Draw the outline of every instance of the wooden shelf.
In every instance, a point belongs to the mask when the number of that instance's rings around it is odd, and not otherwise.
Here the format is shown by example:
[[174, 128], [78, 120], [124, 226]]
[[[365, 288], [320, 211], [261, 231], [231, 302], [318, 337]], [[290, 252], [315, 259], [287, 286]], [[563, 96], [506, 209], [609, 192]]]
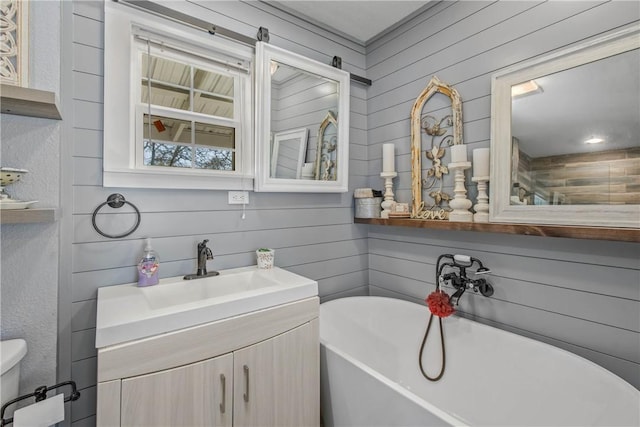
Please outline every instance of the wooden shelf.
[[55, 93], [47, 91], [2, 84], [0, 87], [0, 96], [1, 94], [0, 107], [1, 113], [59, 120], [62, 118], [59, 111]]
[[36, 223], [53, 222], [58, 219], [58, 210], [54, 208], [29, 208], [27, 209], [6, 209], [0, 211], [0, 223], [5, 224], [17, 224]]
[[594, 227], [520, 224], [490, 223], [456, 222], [449, 221], [423, 220], [404, 218], [385, 219], [377, 218], [354, 218], [355, 223], [377, 225], [408, 227], [431, 229], [463, 231], [488, 232], [537, 236], [619, 241], [634, 242], [640, 242], [640, 229], [628, 228], [616, 228]]

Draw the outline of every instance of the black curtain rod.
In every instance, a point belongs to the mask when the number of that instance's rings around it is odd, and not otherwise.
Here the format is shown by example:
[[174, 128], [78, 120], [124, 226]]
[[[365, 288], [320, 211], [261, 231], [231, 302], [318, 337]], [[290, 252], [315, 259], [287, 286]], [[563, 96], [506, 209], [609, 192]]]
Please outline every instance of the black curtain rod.
[[[135, 7], [165, 18], [205, 31], [213, 35], [218, 34], [241, 42], [254, 47], [258, 40], [268, 42], [269, 38], [268, 29], [261, 26], [255, 39], [225, 28], [214, 25], [208, 22], [174, 10], [148, 0], [112, 0], [114, 1]], [[370, 86], [372, 85], [372, 80], [350, 73], [350, 80]], [[333, 66], [340, 69], [342, 68], [342, 61], [340, 57], [334, 56], [332, 63]]]

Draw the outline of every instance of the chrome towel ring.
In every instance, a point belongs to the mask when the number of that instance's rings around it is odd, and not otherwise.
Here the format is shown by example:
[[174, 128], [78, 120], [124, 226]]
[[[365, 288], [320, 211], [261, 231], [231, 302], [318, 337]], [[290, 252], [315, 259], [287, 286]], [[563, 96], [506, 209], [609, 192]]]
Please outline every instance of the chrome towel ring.
[[[108, 238], [123, 238], [133, 233], [139, 227], [141, 220], [141, 214], [137, 207], [132, 203], [126, 200], [124, 196], [118, 193], [115, 193], [108, 196], [107, 200], [99, 205], [94, 211], [92, 217], [92, 223], [95, 230], [101, 235]], [[122, 234], [116, 235], [108, 234], [99, 229], [96, 223], [96, 217], [100, 209], [106, 205], [112, 208], [120, 208], [126, 204], [130, 205], [136, 211], [136, 223], [130, 230]]]

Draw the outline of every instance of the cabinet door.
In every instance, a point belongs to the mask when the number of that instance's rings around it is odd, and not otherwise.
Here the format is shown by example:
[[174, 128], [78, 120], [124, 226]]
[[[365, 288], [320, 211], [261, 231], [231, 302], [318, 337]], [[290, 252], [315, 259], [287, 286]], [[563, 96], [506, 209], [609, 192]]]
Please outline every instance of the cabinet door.
[[122, 380], [122, 397], [121, 426], [232, 426], [232, 389], [233, 355], [229, 354], [215, 358], [172, 369]]
[[318, 321], [315, 319], [310, 322], [276, 337], [238, 351], [234, 352], [234, 427], [258, 426], [265, 427], [273, 426], [284, 427], [319, 426], [319, 352]]

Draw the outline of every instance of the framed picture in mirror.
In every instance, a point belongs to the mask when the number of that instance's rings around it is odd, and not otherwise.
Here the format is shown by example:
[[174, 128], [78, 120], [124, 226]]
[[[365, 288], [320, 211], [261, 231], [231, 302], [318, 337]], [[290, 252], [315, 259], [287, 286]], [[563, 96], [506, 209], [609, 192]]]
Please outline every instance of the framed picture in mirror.
[[308, 130], [304, 128], [285, 131], [275, 133], [273, 139], [273, 145], [271, 155], [271, 168], [270, 177], [274, 178], [297, 179], [302, 179], [302, 169], [305, 162], [307, 147]]
[[316, 166], [315, 179], [325, 181], [336, 181], [337, 159], [336, 153], [337, 145], [337, 138], [338, 122], [336, 116], [332, 111], [328, 111], [324, 119], [321, 123], [319, 128], [316, 152]]

